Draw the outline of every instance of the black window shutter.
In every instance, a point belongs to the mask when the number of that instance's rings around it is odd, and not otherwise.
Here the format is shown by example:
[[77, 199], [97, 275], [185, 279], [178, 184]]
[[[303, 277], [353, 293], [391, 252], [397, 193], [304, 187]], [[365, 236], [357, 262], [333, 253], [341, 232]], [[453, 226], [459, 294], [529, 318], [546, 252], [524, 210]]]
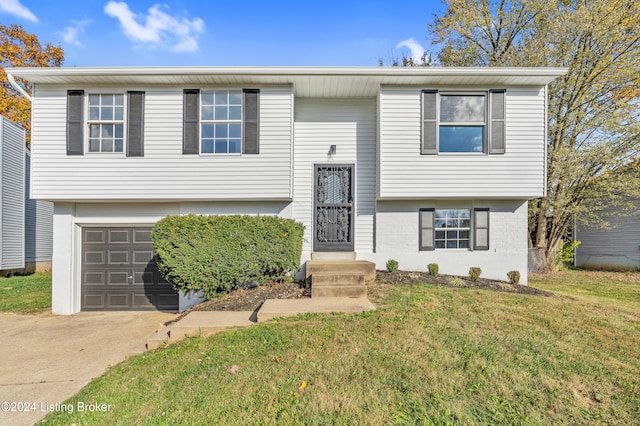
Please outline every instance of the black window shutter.
[[474, 211], [474, 245], [473, 243], [474, 250], [489, 250], [489, 208], [475, 208]]
[[67, 155], [84, 155], [84, 106], [84, 90], [67, 90]]
[[259, 154], [259, 121], [260, 99], [260, 91], [257, 89], [244, 89], [243, 92], [244, 96], [243, 103], [244, 112], [243, 117], [243, 154]]
[[141, 91], [129, 91], [127, 94], [127, 104], [128, 108], [127, 119], [127, 156], [132, 157], [140, 157], [144, 156], [144, 106], [145, 92]]
[[422, 139], [421, 154], [430, 155], [437, 154], [437, 134], [438, 130], [437, 121], [437, 91], [433, 90], [425, 91], [422, 92]]
[[489, 154], [504, 154], [506, 142], [505, 139], [505, 102], [506, 92], [503, 88], [499, 90], [490, 90], [490, 125], [489, 136], [490, 140], [489, 149]]
[[183, 154], [199, 154], [199, 89], [185, 89], [183, 96]]
[[424, 251], [435, 250], [435, 231], [434, 227], [435, 215], [435, 208], [421, 208], [419, 211], [419, 226], [420, 230], [419, 241], [419, 250]]

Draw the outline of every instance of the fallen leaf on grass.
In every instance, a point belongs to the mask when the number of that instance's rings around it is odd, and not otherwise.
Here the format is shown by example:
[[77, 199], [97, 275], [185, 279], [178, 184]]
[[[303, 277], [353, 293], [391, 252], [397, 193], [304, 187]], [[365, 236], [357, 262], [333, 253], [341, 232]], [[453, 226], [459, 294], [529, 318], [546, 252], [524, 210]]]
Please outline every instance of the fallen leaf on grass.
[[300, 392], [301, 391], [303, 390], [307, 387], [307, 383], [306, 381], [302, 381], [299, 387]]

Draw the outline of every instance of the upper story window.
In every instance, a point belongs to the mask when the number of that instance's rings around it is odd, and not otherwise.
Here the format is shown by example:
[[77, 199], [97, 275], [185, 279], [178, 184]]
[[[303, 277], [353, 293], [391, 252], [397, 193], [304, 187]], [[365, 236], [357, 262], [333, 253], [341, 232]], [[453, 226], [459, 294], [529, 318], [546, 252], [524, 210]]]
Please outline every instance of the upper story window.
[[214, 153], [241, 153], [242, 147], [242, 102], [243, 98], [242, 91], [238, 90], [217, 90], [209, 92], [201, 92], [201, 99], [200, 117], [201, 127], [201, 153], [205, 154]]
[[122, 153], [124, 150], [124, 94], [88, 94], [89, 110], [88, 125], [89, 131], [88, 152], [105, 153]]
[[84, 89], [67, 90], [67, 118], [66, 129], [67, 155], [82, 156], [87, 150], [91, 153], [125, 153], [127, 157], [144, 157], [144, 117], [145, 91], [129, 91], [125, 93], [95, 93], [85, 94]]
[[505, 154], [505, 90], [500, 89], [487, 92], [440, 92], [436, 90], [426, 90], [422, 92], [422, 139], [421, 154], [458, 153], [472, 153]]
[[439, 115], [438, 152], [443, 153], [457, 152], [468, 153], [480, 153], [484, 151], [486, 119], [486, 95], [452, 95], [448, 94], [439, 96]]
[[240, 90], [218, 89], [213, 90], [183, 89], [183, 154], [259, 154], [260, 150], [259, 141], [260, 89], [244, 89]]

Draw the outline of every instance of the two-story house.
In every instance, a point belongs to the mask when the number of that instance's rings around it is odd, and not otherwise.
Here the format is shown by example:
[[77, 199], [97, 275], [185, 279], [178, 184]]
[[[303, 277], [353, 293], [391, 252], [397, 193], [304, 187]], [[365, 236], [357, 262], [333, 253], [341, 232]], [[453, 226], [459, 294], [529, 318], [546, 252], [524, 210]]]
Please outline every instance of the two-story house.
[[54, 201], [53, 313], [68, 314], [90, 309], [140, 309], [152, 306], [174, 310], [185, 305], [185, 298], [173, 296], [153, 265], [150, 229], [162, 216], [184, 214], [265, 214], [293, 218], [306, 226], [301, 263], [317, 252], [353, 252], [358, 259], [373, 261], [381, 270], [392, 257], [406, 270], [425, 270], [430, 262], [439, 264], [441, 273], [467, 275], [470, 266], [482, 267], [482, 277], [506, 280], [507, 271], [519, 270], [526, 285], [527, 257], [527, 200], [545, 195], [547, 85], [567, 70], [546, 68], [469, 68], [223, 67], [125, 67], [121, 68], [12, 68], [8, 74], [33, 82], [32, 153], [32, 198]]

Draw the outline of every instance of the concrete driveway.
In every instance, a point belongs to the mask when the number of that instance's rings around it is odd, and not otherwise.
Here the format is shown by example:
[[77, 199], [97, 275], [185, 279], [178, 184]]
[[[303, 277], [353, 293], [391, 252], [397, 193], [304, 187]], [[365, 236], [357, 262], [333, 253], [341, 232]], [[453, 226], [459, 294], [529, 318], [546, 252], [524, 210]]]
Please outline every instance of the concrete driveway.
[[144, 351], [146, 340], [166, 322], [174, 318], [176, 314], [157, 312], [102, 312], [98, 313], [82, 313], [71, 316], [0, 314], [0, 405], [0, 425], [32, 425], [52, 410], [63, 408], [57, 405], [77, 393], [92, 379], [101, 375], [110, 367], [124, 360], [127, 355]]

